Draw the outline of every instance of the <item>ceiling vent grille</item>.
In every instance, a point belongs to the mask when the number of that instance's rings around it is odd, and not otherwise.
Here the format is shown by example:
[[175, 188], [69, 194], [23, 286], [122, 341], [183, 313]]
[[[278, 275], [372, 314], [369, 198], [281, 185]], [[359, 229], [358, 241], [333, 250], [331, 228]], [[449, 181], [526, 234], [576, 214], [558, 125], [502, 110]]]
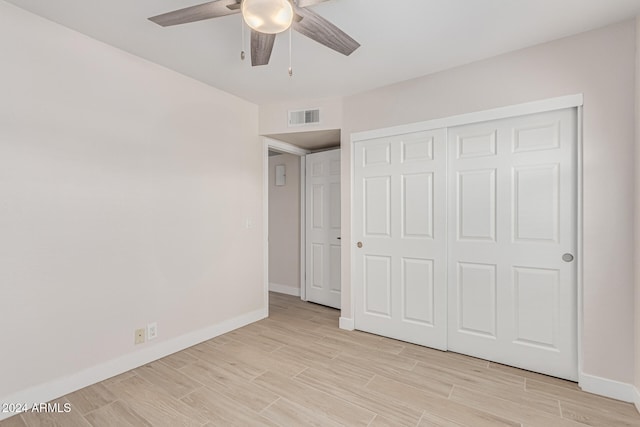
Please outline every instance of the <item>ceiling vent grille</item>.
[[320, 109], [314, 109], [289, 111], [289, 127], [294, 126], [302, 126], [312, 124], [316, 124], [320, 123]]

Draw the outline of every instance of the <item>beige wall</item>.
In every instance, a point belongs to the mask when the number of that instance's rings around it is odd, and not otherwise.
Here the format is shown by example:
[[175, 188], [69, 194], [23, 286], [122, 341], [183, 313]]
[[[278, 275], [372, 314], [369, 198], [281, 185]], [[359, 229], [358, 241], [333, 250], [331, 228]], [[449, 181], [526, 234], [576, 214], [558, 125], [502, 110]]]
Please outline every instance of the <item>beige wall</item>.
[[[262, 153], [258, 133], [258, 111], [257, 106], [84, 36], [0, 1], [0, 201], [0, 361], [0, 402], [28, 388], [67, 378], [132, 354], [147, 354], [171, 340], [188, 342], [193, 333], [265, 309], [262, 274]], [[156, 340], [134, 348], [134, 330], [157, 321], [159, 336]], [[49, 386], [47, 393], [66, 390]], [[247, 218], [253, 222], [253, 228], [245, 228]]]
[[640, 411], [640, 171], [638, 170], [640, 167], [640, 15], [636, 20], [636, 87], [636, 102], [635, 106], [636, 120], [635, 136], [636, 148], [636, 191], [635, 195], [636, 205], [635, 232], [635, 268], [636, 266], [635, 287], [635, 367], [636, 405]]
[[[269, 277], [270, 289], [277, 291], [300, 292], [300, 157], [285, 153], [269, 158]], [[286, 170], [286, 186], [275, 186], [275, 165], [284, 165]], [[291, 289], [282, 289], [283, 286]]]
[[[325, 98], [323, 99], [305, 99], [289, 103], [271, 104], [261, 105], [259, 111], [259, 131], [261, 135], [266, 135], [297, 132], [302, 132], [335, 129], [340, 129], [342, 126], [342, 98]], [[320, 108], [320, 124], [292, 127], [288, 127], [288, 110], [297, 110], [306, 109], [309, 108]]]
[[[583, 369], [585, 373], [628, 383], [633, 382], [634, 372], [634, 240], [632, 231], [634, 224], [634, 93], [635, 24], [631, 21], [519, 51], [453, 69], [345, 98], [342, 136], [347, 139], [352, 132], [367, 130], [426, 120], [576, 93], [584, 93], [584, 298]], [[351, 165], [349, 139], [343, 141], [342, 170], [343, 236], [350, 236]], [[346, 248], [343, 252], [343, 317], [352, 317], [350, 306], [350, 253]]]

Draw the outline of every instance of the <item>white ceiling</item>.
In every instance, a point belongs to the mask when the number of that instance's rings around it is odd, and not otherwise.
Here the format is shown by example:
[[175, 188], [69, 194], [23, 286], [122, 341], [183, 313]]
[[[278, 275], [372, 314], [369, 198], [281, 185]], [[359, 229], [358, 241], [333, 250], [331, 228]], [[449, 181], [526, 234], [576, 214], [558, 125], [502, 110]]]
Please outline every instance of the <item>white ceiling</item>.
[[630, 18], [640, 13], [640, 0], [332, 0], [312, 8], [356, 39], [363, 46], [348, 58], [293, 32], [293, 78], [288, 77], [288, 37], [286, 33], [278, 35], [269, 66], [251, 68], [249, 59], [240, 62], [241, 38], [241, 16], [236, 15], [172, 27], [163, 28], [145, 19], [150, 16], [205, 2], [198, 0], [8, 0], [9, 2], [85, 34], [258, 104], [283, 102], [305, 98], [319, 98], [348, 95], [442, 70], [517, 49], [574, 34]]

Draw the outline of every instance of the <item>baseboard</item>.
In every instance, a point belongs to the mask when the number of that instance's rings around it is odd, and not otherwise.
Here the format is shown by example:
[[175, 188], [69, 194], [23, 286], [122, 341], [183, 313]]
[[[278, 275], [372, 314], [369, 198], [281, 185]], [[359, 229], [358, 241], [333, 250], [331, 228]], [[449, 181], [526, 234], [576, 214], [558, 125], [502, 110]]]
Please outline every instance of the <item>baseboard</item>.
[[[47, 402], [88, 386], [99, 382], [169, 355], [267, 317], [268, 313], [266, 307], [222, 322], [145, 348], [63, 378], [29, 388], [7, 396], [0, 397], [0, 402], [26, 404], [30, 408], [33, 404]], [[0, 412], [0, 420], [12, 417], [16, 413], [4, 413]]]
[[354, 326], [354, 320], [351, 318], [340, 317], [339, 320], [339, 328], [342, 329], [351, 331], [355, 329]]
[[295, 296], [300, 296], [300, 288], [291, 286], [274, 283], [269, 283], [269, 291], [279, 293]]
[[623, 401], [631, 403], [636, 403], [636, 407], [638, 407], [638, 390], [631, 384], [621, 382], [600, 377], [582, 373], [579, 377], [579, 386], [583, 391]]
[[636, 408], [640, 413], [640, 390], [637, 388], [639, 387], [634, 387], [634, 403]]

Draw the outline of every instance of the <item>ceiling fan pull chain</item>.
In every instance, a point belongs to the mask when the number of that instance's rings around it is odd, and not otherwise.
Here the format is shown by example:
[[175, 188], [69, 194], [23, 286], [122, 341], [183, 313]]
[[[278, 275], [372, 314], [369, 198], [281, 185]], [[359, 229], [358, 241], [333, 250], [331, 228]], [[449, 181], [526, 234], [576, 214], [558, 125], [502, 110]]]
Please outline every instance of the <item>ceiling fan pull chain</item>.
[[293, 73], [292, 66], [292, 30], [290, 26], [289, 29], [289, 67], [288, 72], [290, 77], [292, 77]]
[[245, 36], [244, 19], [242, 19], [240, 20], [241, 24], [242, 44], [241, 49], [241, 56], [240, 54], [241, 60], [243, 60], [244, 61], [246, 56], [244, 48], [245, 48]]

